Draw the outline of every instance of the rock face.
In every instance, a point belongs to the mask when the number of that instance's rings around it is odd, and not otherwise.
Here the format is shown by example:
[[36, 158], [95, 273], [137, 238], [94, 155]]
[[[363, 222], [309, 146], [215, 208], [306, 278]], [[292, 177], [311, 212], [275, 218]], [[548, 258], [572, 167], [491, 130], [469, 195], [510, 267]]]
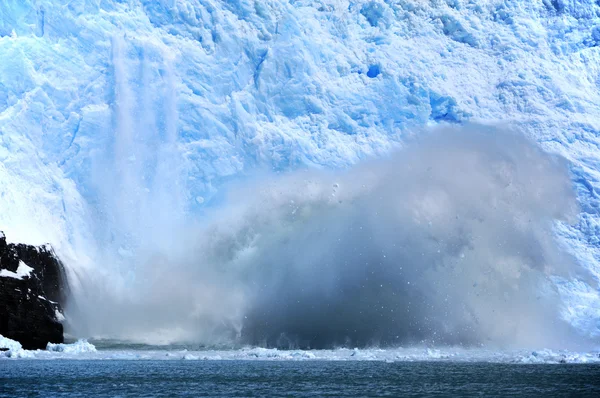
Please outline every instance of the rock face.
[[19, 341], [25, 349], [45, 349], [48, 342], [57, 343], [63, 343], [62, 306], [67, 290], [66, 279], [63, 266], [49, 246], [42, 246], [38, 247], [21, 244], [10, 244], [6, 242], [5, 235], [0, 231], [0, 334], [8, 338]]

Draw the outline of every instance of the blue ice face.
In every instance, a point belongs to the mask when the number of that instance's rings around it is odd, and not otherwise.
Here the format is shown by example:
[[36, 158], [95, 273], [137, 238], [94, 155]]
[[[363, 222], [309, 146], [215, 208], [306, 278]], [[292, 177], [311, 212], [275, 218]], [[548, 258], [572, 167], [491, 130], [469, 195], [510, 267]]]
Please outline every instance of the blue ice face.
[[367, 72], [367, 76], [370, 78], [374, 78], [378, 76], [381, 72], [380, 71], [380, 67], [377, 65], [371, 65], [368, 70]]

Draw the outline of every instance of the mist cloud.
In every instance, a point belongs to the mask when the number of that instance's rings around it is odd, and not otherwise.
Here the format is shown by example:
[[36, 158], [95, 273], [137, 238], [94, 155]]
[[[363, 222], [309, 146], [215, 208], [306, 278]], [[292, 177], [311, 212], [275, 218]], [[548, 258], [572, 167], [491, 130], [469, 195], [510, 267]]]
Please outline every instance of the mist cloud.
[[[502, 347], [564, 347], [578, 337], [560, 318], [561, 302], [549, 276], [577, 277], [578, 267], [571, 258], [560, 251], [552, 232], [555, 221], [571, 222], [577, 218], [577, 205], [565, 161], [540, 150], [520, 135], [490, 127], [470, 126], [437, 128], [385, 159], [368, 161], [343, 172], [307, 171], [257, 178], [229, 189], [227, 200], [203, 220], [184, 221], [180, 214], [161, 218], [161, 235], [136, 230], [137, 248], [124, 260], [111, 259], [107, 249], [102, 260], [120, 262], [120, 270], [84, 277], [72, 314], [74, 332], [142, 341], [185, 341], [206, 344], [247, 344], [282, 347], [323, 348], [342, 346], [429, 344], [488, 345]], [[155, 209], [161, 206], [144, 204], [137, 207]], [[153, 215], [139, 215], [147, 224]]]

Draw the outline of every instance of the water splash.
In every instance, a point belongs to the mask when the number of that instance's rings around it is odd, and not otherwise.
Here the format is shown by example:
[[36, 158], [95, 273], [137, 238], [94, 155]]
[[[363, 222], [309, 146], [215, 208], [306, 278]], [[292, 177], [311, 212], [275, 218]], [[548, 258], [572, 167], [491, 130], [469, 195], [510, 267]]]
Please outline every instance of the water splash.
[[[161, 207], [162, 215], [154, 217], [157, 204], [170, 203], [159, 195], [152, 196], [138, 208], [146, 218], [137, 227], [137, 250], [127, 256], [127, 273], [114, 273], [88, 284], [93, 300], [79, 324], [87, 326], [86, 334], [154, 343], [189, 341], [205, 344], [246, 344], [283, 347], [323, 348], [341, 345], [394, 345], [417, 344], [517, 347], [571, 347], [583, 341], [561, 317], [561, 299], [550, 277], [584, 278], [575, 262], [557, 248], [552, 231], [555, 221], [572, 222], [577, 214], [576, 201], [564, 160], [547, 154], [517, 134], [480, 126], [436, 129], [385, 160], [368, 162], [344, 172], [297, 172], [278, 177], [262, 176], [230, 188], [228, 199], [203, 220], [184, 220], [176, 206]], [[163, 196], [176, 202], [181, 194], [164, 180]], [[123, 286], [122, 290], [105, 291], [105, 286]], [[148, 233], [160, 227], [161, 234]]]

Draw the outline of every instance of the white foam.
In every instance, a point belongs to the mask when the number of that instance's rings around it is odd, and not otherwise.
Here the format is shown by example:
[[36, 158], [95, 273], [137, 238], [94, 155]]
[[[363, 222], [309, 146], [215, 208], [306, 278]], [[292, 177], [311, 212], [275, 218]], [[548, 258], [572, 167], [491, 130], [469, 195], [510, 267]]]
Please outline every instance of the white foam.
[[0, 359], [5, 358], [92, 360], [150, 360], [257, 361], [360, 361], [399, 362], [421, 362], [425, 361], [440, 362], [468, 363], [477, 362], [517, 364], [535, 364], [600, 363], [600, 350], [585, 352], [578, 352], [562, 350], [494, 350], [482, 348], [445, 347], [441, 348], [416, 347], [383, 349], [374, 348], [368, 349], [350, 349], [344, 348], [329, 350], [284, 350], [260, 348], [249, 348], [225, 350], [185, 350], [168, 348], [144, 350], [131, 349], [113, 350], [96, 350], [95, 346], [84, 339], [72, 344], [49, 344], [48, 350], [27, 351], [21, 349], [19, 343], [0, 337], [0, 348], [3, 341], [8, 341], [12, 348], [7, 352], [0, 352]]
[[249, 347], [238, 349], [192, 350], [168, 348], [142, 350], [138, 349], [98, 349], [86, 340], [80, 340], [71, 344], [48, 344], [47, 350], [37, 350], [33, 351], [23, 350], [20, 343], [0, 335], [0, 348], [9, 348], [8, 352], [0, 352], [0, 358], [71, 359], [102, 360], [217, 360], [240, 361], [302, 361], [306, 360], [329, 361], [357, 361], [408, 362], [429, 361], [462, 362], [515, 363], [531, 364], [600, 363], [600, 347], [588, 352], [543, 349], [539, 350], [498, 350], [483, 348], [443, 347], [436, 348], [426, 347], [413, 347], [353, 349], [343, 348], [327, 350], [284, 350], [255, 347]]

